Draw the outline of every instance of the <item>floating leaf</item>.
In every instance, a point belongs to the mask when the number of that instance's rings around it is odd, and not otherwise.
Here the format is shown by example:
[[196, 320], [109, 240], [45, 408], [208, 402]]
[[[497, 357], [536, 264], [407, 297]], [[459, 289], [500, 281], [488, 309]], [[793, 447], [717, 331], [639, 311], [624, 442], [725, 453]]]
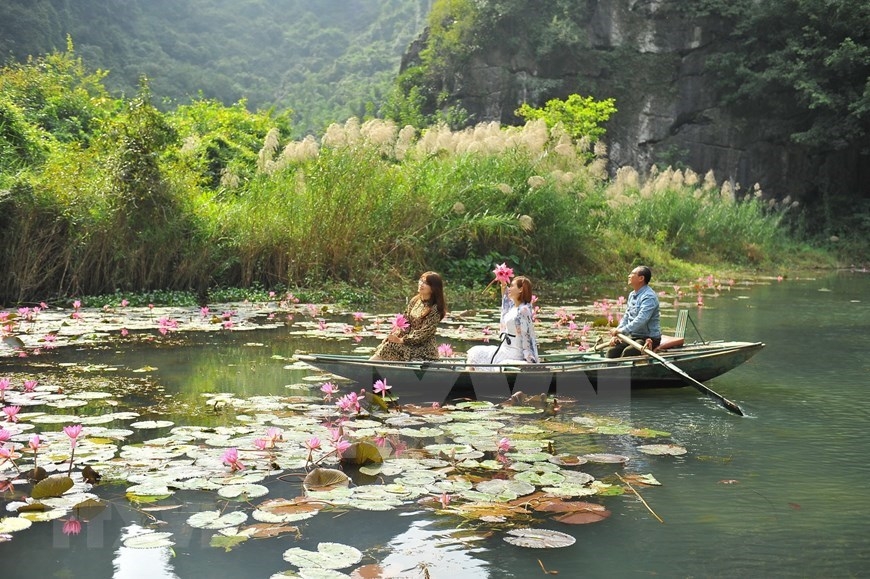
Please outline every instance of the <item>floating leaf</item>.
[[349, 484], [349, 477], [341, 471], [334, 469], [320, 468], [316, 468], [307, 475], [303, 481], [303, 488], [307, 491], [327, 491], [339, 487], [347, 487]]
[[547, 460], [552, 463], [561, 466], [579, 466], [587, 463], [588, 459], [579, 456], [567, 454], [554, 455]]
[[268, 487], [258, 484], [236, 484], [221, 487], [218, 491], [218, 495], [225, 498], [246, 501], [249, 499], [265, 496], [269, 491]]
[[300, 568], [329, 569], [333, 570], [346, 568], [356, 564], [362, 559], [362, 552], [351, 546], [338, 543], [324, 542], [318, 544], [317, 551], [312, 551], [294, 547], [284, 552], [283, 556], [284, 560]]
[[89, 498], [75, 505], [74, 509], [77, 517], [81, 520], [88, 521], [92, 520], [99, 516], [107, 508], [107, 504], [98, 500]]
[[604, 453], [590, 453], [582, 456], [590, 462], [599, 463], [625, 463], [629, 461], [629, 457], [621, 455]]
[[265, 501], [262, 503], [253, 511], [252, 516], [255, 520], [267, 523], [283, 523], [307, 519], [313, 517], [319, 512], [323, 505], [319, 503], [305, 501], [304, 499], [293, 499], [291, 500], [279, 498]]
[[32, 525], [32, 521], [26, 518], [18, 517], [5, 517], [0, 519], [0, 534], [16, 532], [27, 529]]
[[153, 420], [149, 421], [142, 421], [129, 424], [132, 428], [145, 429], [153, 429], [164, 428], [169, 427], [174, 425], [174, 423], [170, 421], [162, 420], [157, 421]]
[[204, 511], [193, 515], [187, 519], [187, 524], [195, 528], [212, 529], [222, 529], [235, 526], [244, 523], [247, 519], [247, 514], [241, 511], [236, 511], [224, 514], [219, 511]]
[[663, 431], [659, 431], [647, 428], [641, 428], [637, 429], [632, 429], [630, 433], [631, 435], [636, 437], [653, 438], [662, 438], [671, 436], [671, 433]]
[[248, 536], [240, 534], [228, 535], [216, 534], [211, 537], [209, 545], [212, 547], [223, 548], [225, 552], [229, 552], [235, 547], [248, 540]]
[[649, 445], [642, 445], [638, 447], [639, 451], [645, 454], [654, 455], [664, 455], [679, 456], [687, 453], [687, 451], [684, 447], [672, 444], [653, 444]]
[[74, 486], [73, 480], [69, 477], [65, 476], [53, 476], [42, 480], [35, 485], [32, 490], [31, 495], [33, 499], [40, 499], [48, 497], [58, 497]]
[[155, 532], [153, 533], [146, 533], [138, 535], [125, 539], [123, 545], [130, 548], [145, 549], [167, 547], [171, 547], [173, 543], [170, 539], [173, 533], [165, 532]]
[[369, 463], [382, 463], [383, 459], [377, 446], [368, 442], [359, 442], [351, 444], [341, 455], [341, 462], [359, 465], [363, 465]]
[[508, 531], [508, 536], [503, 538], [505, 541], [517, 546], [532, 548], [557, 548], [566, 547], [574, 544], [576, 540], [573, 536], [553, 530], [524, 528]]

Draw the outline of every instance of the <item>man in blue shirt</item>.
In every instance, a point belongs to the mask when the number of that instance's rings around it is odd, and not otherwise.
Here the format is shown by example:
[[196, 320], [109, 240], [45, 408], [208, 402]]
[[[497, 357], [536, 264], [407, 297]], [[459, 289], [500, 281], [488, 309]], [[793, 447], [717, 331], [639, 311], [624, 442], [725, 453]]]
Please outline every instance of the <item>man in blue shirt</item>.
[[627, 301], [626, 310], [617, 327], [610, 330], [612, 336], [609, 349], [606, 354], [608, 358], [615, 358], [623, 356], [636, 356], [641, 354], [638, 350], [620, 341], [616, 334], [620, 333], [629, 336], [646, 347], [652, 349], [656, 348], [661, 342], [660, 311], [659, 300], [654, 290], [648, 286], [651, 276], [651, 270], [646, 266], [638, 266], [631, 271], [628, 278], [628, 283], [632, 288]]

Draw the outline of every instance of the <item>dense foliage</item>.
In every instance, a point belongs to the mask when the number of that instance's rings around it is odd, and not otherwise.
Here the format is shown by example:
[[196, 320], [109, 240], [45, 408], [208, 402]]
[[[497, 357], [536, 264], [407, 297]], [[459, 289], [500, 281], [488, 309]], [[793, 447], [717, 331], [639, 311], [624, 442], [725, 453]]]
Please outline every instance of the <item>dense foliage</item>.
[[293, 110], [295, 134], [318, 133], [334, 120], [374, 113], [387, 96], [404, 50], [422, 29], [432, 0], [319, 0], [314, 3], [297, 0], [183, 0], [74, 0], [0, 0], [0, 57], [25, 62], [27, 58], [64, 48], [68, 34], [75, 43], [79, 55], [90, 68], [106, 70], [105, 85], [114, 94], [135, 95], [140, 77], [146, 76], [159, 108], [164, 109], [202, 97], [228, 105], [245, 99], [251, 109]]
[[639, 259], [659, 268], [679, 268], [683, 260], [760, 265], [790, 245], [780, 222], [791, 208], [788, 203], [771, 206], [754, 195], [738, 200], [731, 191], [689, 172], [666, 171], [645, 182], [629, 169], [608, 181], [604, 144], [574, 139], [558, 125], [550, 130], [542, 119], [513, 129], [485, 123], [459, 132], [440, 124], [422, 131], [379, 120], [331, 125], [320, 138], [291, 139], [288, 117], [202, 99], [163, 113], [154, 106], [147, 82], [129, 99], [108, 98], [99, 74], [89, 72], [71, 50], [0, 70], [0, 108], [9, 120], [0, 136], [3, 158], [0, 183], [0, 302], [122, 291], [191, 290], [202, 292], [219, 287], [315, 286], [335, 280], [369, 288], [428, 269], [440, 270], [456, 284], [486, 284], [494, 264], [507, 261], [528, 275], [551, 278], [624, 269]]

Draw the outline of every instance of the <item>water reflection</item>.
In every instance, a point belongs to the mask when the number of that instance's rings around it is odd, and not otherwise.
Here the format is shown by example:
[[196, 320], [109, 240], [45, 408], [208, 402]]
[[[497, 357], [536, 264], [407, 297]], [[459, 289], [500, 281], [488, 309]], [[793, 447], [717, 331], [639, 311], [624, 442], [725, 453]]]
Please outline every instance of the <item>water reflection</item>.
[[[113, 562], [114, 570], [113, 579], [140, 579], [146, 575], [151, 579], [178, 579], [178, 575], [174, 572], [171, 560], [171, 553], [169, 547], [155, 548], [130, 548], [122, 545], [117, 549]], [[136, 524], [132, 524], [122, 529], [121, 536], [121, 541], [153, 532], [149, 529]]]

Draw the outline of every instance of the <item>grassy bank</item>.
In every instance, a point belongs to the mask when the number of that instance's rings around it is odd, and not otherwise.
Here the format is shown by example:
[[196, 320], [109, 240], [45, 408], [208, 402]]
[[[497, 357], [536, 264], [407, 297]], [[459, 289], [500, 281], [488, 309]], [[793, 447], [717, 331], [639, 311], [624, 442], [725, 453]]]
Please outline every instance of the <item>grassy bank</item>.
[[87, 74], [69, 52], [46, 58], [41, 67], [6, 69], [0, 75], [1, 109], [7, 120], [0, 177], [0, 303], [10, 304], [76, 296], [182, 292], [203, 297], [227, 287], [267, 291], [307, 288], [346, 288], [349, 300], [407, 289], [405, 281], [430, 268], [441, 272], [453, 287], [476, 288], [489, 282], [494, 264], [504, 262], [542, 282], [623, 275], [634, 263], [645, 262], [666, 279], [687, 279], [728, 268], [774, 270], [782, 263], [798, 261], [832, 265], [831, 252], [811, 249], [795, 234], [800, 210], [787, 200], [766, 199], [760, 190], [736, 191], [713, 176], [668, 169], [642, 176], [627, 167], [608, 177], [605, 145], [589, 146], [539, 122], [508, 128], [485, 124], [459, 132], [436, 126], [421, 133], [376, 119], [363, 122], [352, 119], [316, 138], [285, 141], [289, 118], [201, 101], [165, 114], [151, 106], [147, 88], [129, 102], [109, 99], [96, 76]]

